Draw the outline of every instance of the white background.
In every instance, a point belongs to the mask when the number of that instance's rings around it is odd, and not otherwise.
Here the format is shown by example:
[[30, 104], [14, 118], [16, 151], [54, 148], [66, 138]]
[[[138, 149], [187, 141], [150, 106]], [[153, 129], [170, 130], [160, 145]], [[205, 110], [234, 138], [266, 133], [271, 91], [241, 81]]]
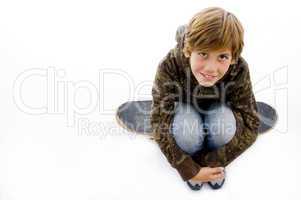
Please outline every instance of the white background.
[[[300, 199], [300, 171], [300, 133], [298, 123], [300, 119], [300, 95], [301, 87], [298, 83], [300, 68], [300, 18], [300, 6], [297, 1], [202, 1], [191, 0], [179, 1], [136, 1], [132, 0], [90, 1], [69, 1], [65, 0], [39, 1], [10, 0], [0, 2], [0, 43], [1, 89], [0, 177], [0, 200], [80, 199], [84, 200], [108, 199], [112, 200], [123, 199], [227, 199], [231, 200], [264, 199]], [[280, 117], [275, 129], [259, 137], [255, 144], [227, 167], [227, 177], [224, 187], [217, 191], [212, 191], [206, 184], [201, 191], [195, 192], [189, 189], [177, 173], [169, 164], [155, 143], [143, 136], [137, 136], [120, 128], [116, 123], [114, 112], [119, 105], [127, 100], [151, 98], [150, 88], [158, 63], [175, 44], [175, 31], [178, 26], [187, 22], [193, 14], [208, 6], [220, 6], [234, 13], [241, 21], [245, 29], [245, 46], [243, 55], [249, 64], [257, 101], [264, 101], [276, 107]], [[103, 78], [100, 71], [105, 69], [110, 71]], [[49, 77], [53, 71], [56, 79]], [[53, 88], [60, 88], [59, 92]]]

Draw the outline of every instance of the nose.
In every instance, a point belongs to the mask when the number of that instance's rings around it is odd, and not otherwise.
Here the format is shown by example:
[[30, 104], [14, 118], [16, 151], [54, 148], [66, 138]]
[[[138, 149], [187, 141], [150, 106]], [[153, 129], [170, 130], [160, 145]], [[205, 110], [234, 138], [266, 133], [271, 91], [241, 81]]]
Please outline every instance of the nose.
[[218, 64], [217, 63], [214, 59], [208, 59], [204, 65], [203, 72], [207, 74], [216, 74]]

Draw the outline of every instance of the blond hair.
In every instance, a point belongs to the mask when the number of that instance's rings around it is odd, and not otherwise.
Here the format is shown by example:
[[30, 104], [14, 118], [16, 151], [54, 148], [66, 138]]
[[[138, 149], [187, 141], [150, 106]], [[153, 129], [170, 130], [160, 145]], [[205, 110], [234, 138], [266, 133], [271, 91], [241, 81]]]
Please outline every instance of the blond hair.
[[209, 7], [194, 15], [188, 24], [186, 31], [186, 35], [184, 43], [184, 47], [183, 51], [185, 56], [189, 57], [192, 51], [196, 50], [196, 51], [200, 50], [205, 51], [221, 49], [228, 48], [232, 51], [232, 60], [237, 61], [242, 51], [244, 44], [243, 38], [244, 32], [243, 28], [239, 20], [231, 13], [221, 8], [217, 7]]

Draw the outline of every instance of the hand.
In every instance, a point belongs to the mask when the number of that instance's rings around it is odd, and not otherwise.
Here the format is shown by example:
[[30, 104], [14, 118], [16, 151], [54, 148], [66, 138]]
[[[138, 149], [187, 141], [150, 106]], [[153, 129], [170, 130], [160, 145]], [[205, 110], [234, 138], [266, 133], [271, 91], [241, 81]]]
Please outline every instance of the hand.
[[189, 180], [196, 181], [206, 182], [213, 181], [219, 179], [223, 179], [224, 177], [224, 168], [222, 167], [217, 167], [213, 168], [209, 167], [202, 167], [198, 173], [197, 175], [196, 175], [192, 178]]

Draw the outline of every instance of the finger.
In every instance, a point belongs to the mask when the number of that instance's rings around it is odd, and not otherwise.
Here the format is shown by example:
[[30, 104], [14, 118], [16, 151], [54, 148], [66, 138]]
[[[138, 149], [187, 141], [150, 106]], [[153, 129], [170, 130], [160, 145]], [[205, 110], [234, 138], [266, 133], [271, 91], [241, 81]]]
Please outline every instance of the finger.
[[212, 168], [211, 173], [216, 174], [218, 174], [224, 171], [222, 167], [215, 167], [217, 168]]
[[224, 175], [224, 171], [220, 171], [218, 172], [212, 173], [212, 175]]
[[215, 174], [211, 176], [211, 179], [214, 180], [219, 179], [223, 179], [224, 177], [224, 175], [222, 174]]

